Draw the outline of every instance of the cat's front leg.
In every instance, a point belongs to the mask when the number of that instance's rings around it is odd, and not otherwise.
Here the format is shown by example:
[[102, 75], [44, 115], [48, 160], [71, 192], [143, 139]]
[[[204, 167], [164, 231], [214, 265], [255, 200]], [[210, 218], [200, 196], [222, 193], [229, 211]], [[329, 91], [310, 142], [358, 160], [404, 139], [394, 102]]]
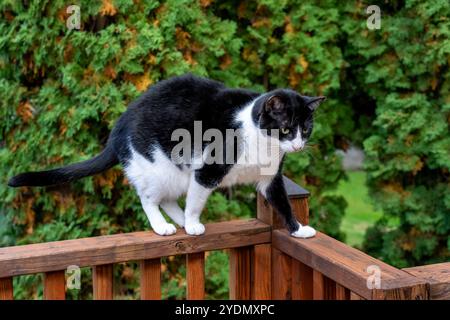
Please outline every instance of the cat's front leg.
[[213, 188], [208, 188], [201, 184], [197, 180], [196, 176], [194, 173], [191, 178], [186, 198], [185, 217], [185, 230], [187, 234], [192, 235], [202, 235], [205, 231], [205, 227], [200, 221], [200, 216], [203, 209], [209, 196], [213, 190]]
[[276, 174], [272, 180], [261, 181], [258, 186], [260, 191], [276, 211], [281, 215], [285, 222], [286, 227], [292, 236], [302, 238], [309, 238], [315, 236], [316, 232], [315, 229], [309, 226], [303, 226], [298, 222], [292, 212], [288, 196], [287, 195], [281, 173]]

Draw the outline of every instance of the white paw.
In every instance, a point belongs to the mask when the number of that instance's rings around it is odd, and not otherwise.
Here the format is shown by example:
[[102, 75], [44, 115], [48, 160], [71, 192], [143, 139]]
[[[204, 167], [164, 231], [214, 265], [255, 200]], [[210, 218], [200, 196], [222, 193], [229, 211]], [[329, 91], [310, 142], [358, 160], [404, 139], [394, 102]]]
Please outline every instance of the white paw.
[[173, 224], [165, 223], [166, 224], [155, 225], [157, 226], [152, 226], [155, 233], [156, 233], [163, 236], [171, 235], [176, 233], [176, 228]]
[[315, 229], [309, 226], [300, 226], [298, 230], [290, 234], [294, 237], [301, 238], [308, 238], [313, 237], [317, 234], [316, 233]]
[[185, 228], [186, 233], [190, 235], [200, 235], [204, 233], [205, 231], [205, 227], [203, 224], [199, 223], [194, 223], [190, 224], [186, 224], [184, 228]]

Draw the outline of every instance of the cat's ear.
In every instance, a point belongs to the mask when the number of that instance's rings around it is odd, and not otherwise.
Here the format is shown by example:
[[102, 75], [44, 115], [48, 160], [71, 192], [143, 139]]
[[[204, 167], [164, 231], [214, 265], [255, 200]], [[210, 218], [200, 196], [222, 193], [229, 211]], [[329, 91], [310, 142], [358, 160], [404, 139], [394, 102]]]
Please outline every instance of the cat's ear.
[[272, 96], [266, 100], [264, 108], [266, 112], [270, 112], [274, 111], [277, 112], [282, 111], [285, 107], [285, 105], [279, 96], [273, 95], [275, 96]]
[[311, 97], [307, 96], [303, 96], [303, 100], [305, 101], [305, 105], [312, 111], [315, 111], [318, 107], [326, 98], [325, 96]]

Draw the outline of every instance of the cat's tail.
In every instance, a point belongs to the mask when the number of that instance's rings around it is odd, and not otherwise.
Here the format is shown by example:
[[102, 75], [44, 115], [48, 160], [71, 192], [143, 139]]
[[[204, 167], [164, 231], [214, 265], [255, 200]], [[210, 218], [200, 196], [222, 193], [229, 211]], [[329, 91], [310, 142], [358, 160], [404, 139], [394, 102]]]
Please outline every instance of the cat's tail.
[[107, 145], [107, 147], [99, 154], [93, 158], [85, 161], [73, 164], [60, 168], [44, 171], [23, 173], [13, 177], [9, 180], [8, 185], [12, 187], [29, 186], [42, 186], [53, 185], [68, 182], [99, 173], [106, 170], [119, 163], [119, 161], [111, 145]]

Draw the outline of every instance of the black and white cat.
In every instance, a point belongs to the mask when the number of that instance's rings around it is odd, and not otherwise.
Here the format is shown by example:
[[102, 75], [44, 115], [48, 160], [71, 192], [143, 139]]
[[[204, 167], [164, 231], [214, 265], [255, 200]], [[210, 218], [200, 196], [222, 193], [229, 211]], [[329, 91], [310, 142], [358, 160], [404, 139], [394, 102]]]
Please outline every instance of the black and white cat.
[[[176, 233], [175, 225], [167, 222], [160, 211], [161, 207], [175, 223], [184, 228], [188, 235], [201, 235], [206, 231], [199, 219], [209, 195], [217, 188], [246, 183], [254, 183], [269, 202], [284, 219], [287, 228], [292, 236], [305, 238], [315, 236], [315, 230], [308, 226], [302, 226], [293, 215], [283, 183], [281, 171], [283, 158], [286, 153], [298, 151], [304, 148], [313, 128], [313, 112], [326, 97], [305, 97], [290, 89], [279, 89], [262, 94], [247, 90], [226, 88], [222, 83], [188, 74], [162, 81], [151, 87], [142, 96], [132, 103], [118, 121], [110, 135], [105, 149], [97, 156], [86, 161], [47, 171], [22, 173], [12, 178], [8, 183], [11, 187], [52, 185], [71, 181], [105, 171], [120, 162], [123, 166], [126, 175], [138, 193], [144, 210], [154, 231], [162, 236]], [[201, 135], [212, 129], [224, 136], [231, 128], [239, 133], [231, 139], [225, 138], [218, 144], [224, 148], [219, 159], [231, 154], [227, 146], [234, 141], [232, 161], [201, 162], [188, 160], [204, 159], [213, 141], [202, 141], [199, 149], [194, 146], [186, 153], [174, 160], [173, 151], [179, 143], [172, 135], [178, 129], [197, 137], [195, 125], [201, 123]], [[270, 142], [278, 148], [268, 156], [271, 163], [276, 169], [263, 173], [261, 162], [248, 160], [262, 151], [253, 147], [261, 145]], [[177, 205], [177, 198], [186, 194], [186, 205], [184, 211]], [[246, 147], [251, 147], [250, 156], [238, 162]]]

